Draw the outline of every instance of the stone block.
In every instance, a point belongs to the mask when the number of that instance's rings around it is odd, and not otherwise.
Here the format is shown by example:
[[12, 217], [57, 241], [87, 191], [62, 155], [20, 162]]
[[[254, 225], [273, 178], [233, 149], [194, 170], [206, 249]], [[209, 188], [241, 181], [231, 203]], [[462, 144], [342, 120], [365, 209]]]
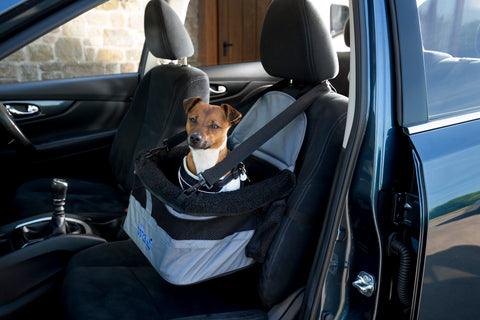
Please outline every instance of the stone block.
[[49, 45], [42, 44], [38, 44], [36, 45], [31, 45], [27, 47], [28, 57], [29, 55], [29, 60], [33, 62], [48, 62], [54, 59], [54, 55], [53, 48]]
[[53, 62], [49, 63], [43, 63], [39, 65], [40, 70], [42, 73], [45, 72], [52, 72], [61, 71], [64, 69], [65, 65], [65, 63]]
[[98, 7], [97, 6], [98, 10], [103, 10], [107, 11], [111, 10], [115, 10], [119, 8], [119, 0], [111, 0], [113, 1], [109, 1], [103, 4]]
[[55, 53], [58, 61], [83, 61], [84, 57], [83, 50], [80, 39], [72, 38], [60, 38], [55, 44]]
[[104, 32], [104, 44], [108, 46], [128, 47], [131, 46], [132, 42], [131, 36], [129, 32], [127, 30], [121, 29], [105, 29]]
[[110, 15], [110, 23], [111, 27], [116, 28], [121, 28], [125, 27], [125, 17], [126, 13], [122, 12], [111, 12]]
[[112, 62], [117, 61], [119, 62], [124, 61], [124, 54], [122, 50], [114, 49], [99, 49], [95, 60], [98, 62]]
[[83, 17], [78, 17], [78, 18], [62, 26], [62, 35], [66, 37], [83, 37], [88, 36], [86, 32], [85, 23]]
[[86, 56], [86, 60], [89, 62], [94, 62], [96, 57], [96, 50], [93, 48], [86, 48], [85, 51]]
[[138, 71], [138, 63], [122, 63], [120, 67], [121, 67], [120, 73], [134, 73]]
[[78, 64], [72, 63], [65, 65], [64, 72], [65, 78], [72, 78], [89, 76], [105, 74], [105, 69], [102, 63], [84, 63]]
[[38, 64], [24, 64], [20, 66], [19, 67], [19, 79], [21, 82], [30, 81], [36, 81], [40, 80]]
[[41, 75], [41, 80], [48, 80], [63, 79], [64, 77], [64, 73], [61, 71], [55, 71], [53, 72], [42, 72]]
[[21, 49], [10, 55], [2, 61], [2, 63], [9, 62], [21, 62], [25, 61], [26, 57], [24, 49]]
[[126, 61], [133, 61], [138, 63], [140, 60], [141, 55], [143, 46], [138, 48], [135, 48], [126, 50], [125, 54], [126, 56]]
[[17, 76], [16, 67], [14, 66], [15, 65], [2, 63], [1, 65], [0, 63], [0, 78], [14, 78]]
[[120, 72], [120, 65], [117, 63], [109, 63], [105, 65], [105, 69], [106, 74], [119, 74]]

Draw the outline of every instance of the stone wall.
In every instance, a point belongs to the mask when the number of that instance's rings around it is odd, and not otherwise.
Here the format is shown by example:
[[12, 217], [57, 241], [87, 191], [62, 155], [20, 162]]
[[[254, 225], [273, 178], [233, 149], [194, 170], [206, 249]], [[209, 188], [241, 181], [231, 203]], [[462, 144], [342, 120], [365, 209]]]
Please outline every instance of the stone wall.
[[4, 83], [80, 77], [84, 76], [136, 72], [144, 43], [143, 22], [143, 13], [147, 0], [111, 0], [45, 35], [0, 62], [0, 82]]
[[188, 9], [186, 13], [185, 26], [192, 40], [193, 45], [195, 50], [193, 56], [188, 58], [188, 64], [195, 66], [199, 66], [201, 65], [198, 59], [198, 39], [197, 41], [198, 35], [198, 0], [190, 0]]

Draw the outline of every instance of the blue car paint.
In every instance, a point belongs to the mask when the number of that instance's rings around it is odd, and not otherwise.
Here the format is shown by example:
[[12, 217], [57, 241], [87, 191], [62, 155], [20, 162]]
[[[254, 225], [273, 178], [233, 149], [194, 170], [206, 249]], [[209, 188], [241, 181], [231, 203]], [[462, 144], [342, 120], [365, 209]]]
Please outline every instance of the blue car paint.
[[423, 168], [423, 183], [425, 190], [425, 200], [428, 213], [428, 229], [426, 241], [425, 260], [420, 315], [420, 319], [439, 319], [452, 312], [455, 319], [478, 319], [479, 315], [477, 306], [480, 293], [480, 219], [480, 120], [477, 120], [416, 134], [410, 137], [415, 147]]

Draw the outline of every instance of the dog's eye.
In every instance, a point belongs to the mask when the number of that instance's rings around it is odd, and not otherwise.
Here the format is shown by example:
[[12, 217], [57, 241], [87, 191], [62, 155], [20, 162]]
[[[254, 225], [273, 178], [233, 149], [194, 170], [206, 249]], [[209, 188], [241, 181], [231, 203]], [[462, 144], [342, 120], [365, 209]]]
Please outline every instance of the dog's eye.
[[220, 127], [219, 126], [215, 124], [211, 124], [210, 127], [210, 128], [215, 129], [219, 129]]
[[191, 117], [193, 118], [189, 118], [189, 121], [193, 123], [196, 123], [197, 121], [196, 117]]

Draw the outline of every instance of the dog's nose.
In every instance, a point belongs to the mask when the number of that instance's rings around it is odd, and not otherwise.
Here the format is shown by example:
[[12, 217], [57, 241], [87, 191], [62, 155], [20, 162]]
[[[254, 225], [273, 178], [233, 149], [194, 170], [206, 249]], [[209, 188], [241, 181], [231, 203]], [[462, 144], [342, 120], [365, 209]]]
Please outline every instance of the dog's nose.
[[196, 146], [202, 143], [203, 139], [203, 137], [199, 131], [194, 131], [196, 132], [191, 133], [190, 138], [189, 136], [190, 143], [192, 146]]

